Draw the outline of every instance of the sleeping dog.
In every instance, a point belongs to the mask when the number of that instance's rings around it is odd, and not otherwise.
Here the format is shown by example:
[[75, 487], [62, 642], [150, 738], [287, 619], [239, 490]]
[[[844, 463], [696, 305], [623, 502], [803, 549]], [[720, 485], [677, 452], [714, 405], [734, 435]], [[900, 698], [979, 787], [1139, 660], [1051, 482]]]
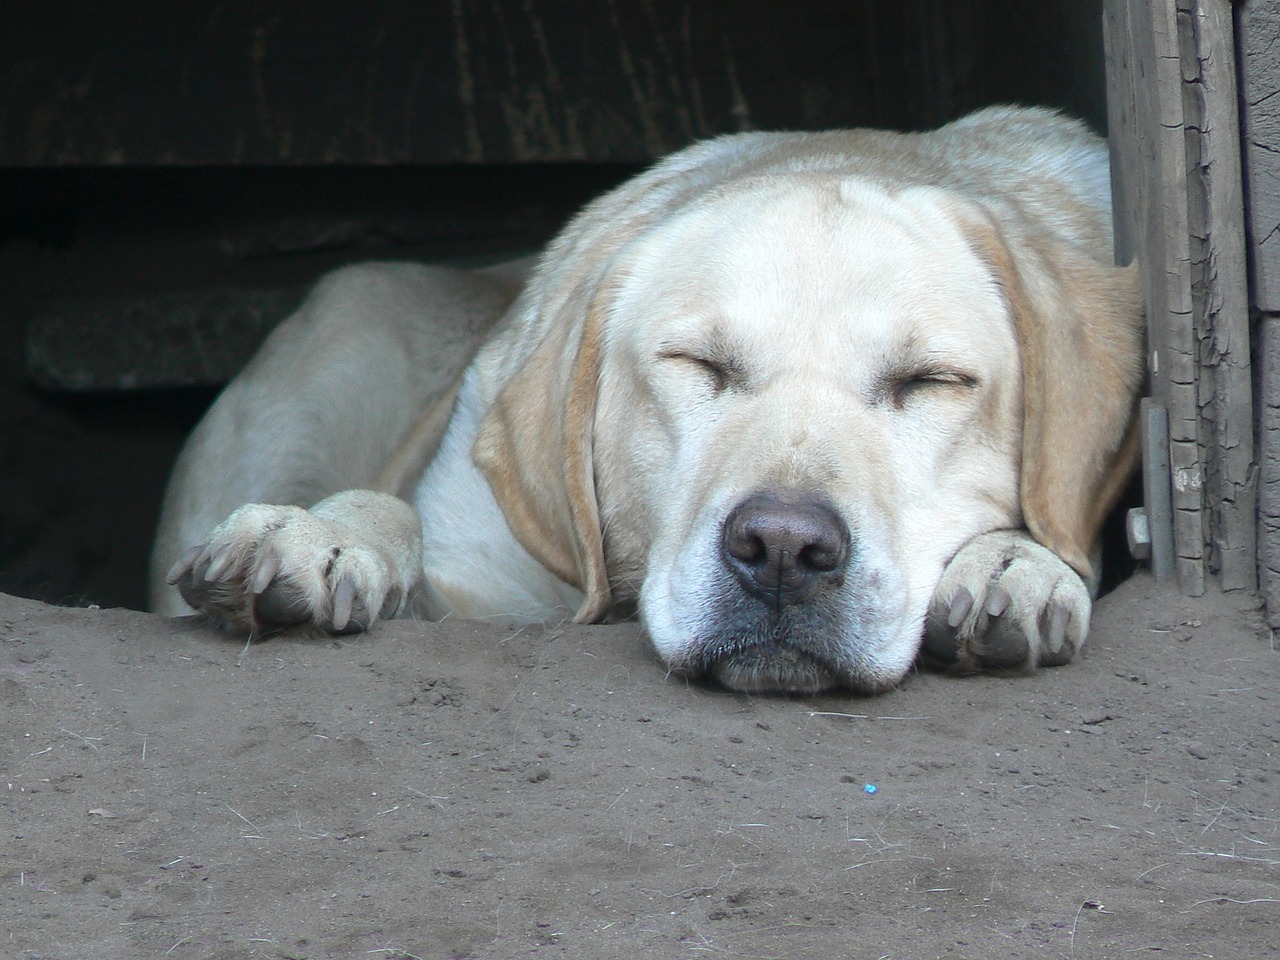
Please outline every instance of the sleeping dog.
[[352, 266], [326, 277], [221, 396], [190, 439], [172, 478], [153, 558], [153, 607], [170, 615], [198, 611], [229, 628], [255, 634], [302, 623], [340, 634], [398, 615], [596, 621], [637, 612], [659, 656], [673, 670], [748, 691], [887, 690], [904, 676], [921, 652], [957, 668], [1031, 668], [1068, 662], [1087, 638], [1098, 528], [1135, 465], [1134, 409], [1144, 367], [1138, 272], [1113, 266], [1107, 146], [1077, 123], [1047, 110], [994, 107], [930, 132], [743, 133], [704, 142], [672, 156], [585, 208], [537, 260], [470, 272], [398, 263]]

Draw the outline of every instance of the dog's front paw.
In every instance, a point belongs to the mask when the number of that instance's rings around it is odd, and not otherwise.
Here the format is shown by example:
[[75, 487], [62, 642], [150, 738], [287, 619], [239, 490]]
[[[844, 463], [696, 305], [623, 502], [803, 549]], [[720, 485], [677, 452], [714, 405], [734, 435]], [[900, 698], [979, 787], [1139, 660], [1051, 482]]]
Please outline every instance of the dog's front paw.
[[364, 631], [377, 619], [395, 615], [405, 599], [405, 588], [395, 577], [394, 564], [371, 545], [360, 541], [351, 528], [295, 506], [249, 504], [237, 510], [213, 531], [208, 542], [193, 548], [169, 571], [168, 582], [177, 586], [187, 604], [233, 632], [260, 634], [300, 624], [311, 624], [334, 634]]
[[977, 537], [963, 548], [947, 567], [932, 600], [927, 619], [922, 652], [926, 661], [961, 671], [984, 669], [1031, 669], [1068, 663], [1083, 646], [1087, 636], [1092, 603], [1089, 591], [1078, 573], [1050, 550], [1036, 542], [1024, 531], [998, 531]]

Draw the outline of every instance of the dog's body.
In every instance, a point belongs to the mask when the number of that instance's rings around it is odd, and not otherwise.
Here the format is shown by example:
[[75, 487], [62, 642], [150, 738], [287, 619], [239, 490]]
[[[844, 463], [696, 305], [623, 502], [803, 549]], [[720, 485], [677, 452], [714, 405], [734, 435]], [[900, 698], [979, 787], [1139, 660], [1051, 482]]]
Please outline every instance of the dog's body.
[[994, 107], [927, 135], [859, 131], [734, 135], [686, 149], [588, 207], [551, 246], [520, 290], [522, 266], [470, 273], [404, 265], [353, 267], [329, 277], [216, 403], [183, 454], [168, 496], [153, 565], [154, 607], [175, 614], [193, 607], [242, 631], [304, 622], [343, 632], [398, 613], [592, 621], [637, 607], [659, 654], [671, 668], [749, 690], [885, 689], [904, 676], [920, 651], [957, 666], [1031, 667], [1068, 661], [1087, 636], [1092, 551], [1100, 523], [1134, 465], [1133, 410], [1142, 372], [1141, 313], [1136, 271], [1113, 268], [1106, 147], [1077, 124], [1046, 111]]

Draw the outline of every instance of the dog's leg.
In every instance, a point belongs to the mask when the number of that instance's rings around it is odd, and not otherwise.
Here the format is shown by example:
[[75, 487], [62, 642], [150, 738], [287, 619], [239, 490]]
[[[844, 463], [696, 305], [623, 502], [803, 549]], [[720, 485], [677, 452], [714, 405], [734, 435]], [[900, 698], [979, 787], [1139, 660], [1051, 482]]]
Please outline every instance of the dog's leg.
[[407, 606], [422, 577], [422, 544], [420, 520], [411, 506], [392, 495], [371, 491], [346, 491], [322, 500], [308, 511], [296, 506], [249, 504], [238, 509], [212, 532], [207, 543], [198, 544], [176, 563], [166, 577], [191, 607], [231, 630], [253, 635], [299, 624], [312, 625], [337, 634], [365, 630], [377, 620], [394, 616]]
[[[284, 512], [267, 519], [261, 510], [238, 516], [247, 526], [227, 526], [234, 511], [246, 504], [308, 508], [341, 491], [374, 488], [389, 459], [435, 401], [447, 402], [449, 391], [478, 344], [518, 292], [522, 270], [465, 271], [409, 264], [369, 264], [341, 269], [321, 280], [297, 312], [274, 331], [245, 370], [227, 387], [193, 433], [176, 464], [165, 499], [151, 562], [151, 607], [169, 616], [192, 612], [168, 574], [199, 543], [209, 565], [265, 542], [266, 528], [298, 528], [289, 535], [289, 555], [321, 540], [320, 523], [346, 522], [321, 510]], [[354, 545], [349, 528], [328, 532], [331, 546], [347, 554]], [[187, 584], [207, 612], [212, 601], [207, 592]], [[387, 516], [403, 513], [389, 505]], [[360, 543], [372, 532], [360, 529]], [[387, 553], [385, 543], [373, 551]]]
[[1087, 638], [1092, 601], [1089, 589], [1076, 571], [1024, 531], [1004, 530], [981, 535], [963, 547], [947, 567], [932, 600], [924, 635], [923, 655], [927, 661], [961, 671], [984, 669], [1031, 669], [1068, 663], [1082, 648]]

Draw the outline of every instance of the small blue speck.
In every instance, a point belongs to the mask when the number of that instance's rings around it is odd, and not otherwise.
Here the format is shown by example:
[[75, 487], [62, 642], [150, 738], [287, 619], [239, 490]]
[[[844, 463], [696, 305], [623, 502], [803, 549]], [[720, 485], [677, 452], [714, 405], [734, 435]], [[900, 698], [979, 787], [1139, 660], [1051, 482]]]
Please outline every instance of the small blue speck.
[[878, 789], [876, 785], [868, 783], [864, 787], [864, 792], [867, 794], [875, 794]]

